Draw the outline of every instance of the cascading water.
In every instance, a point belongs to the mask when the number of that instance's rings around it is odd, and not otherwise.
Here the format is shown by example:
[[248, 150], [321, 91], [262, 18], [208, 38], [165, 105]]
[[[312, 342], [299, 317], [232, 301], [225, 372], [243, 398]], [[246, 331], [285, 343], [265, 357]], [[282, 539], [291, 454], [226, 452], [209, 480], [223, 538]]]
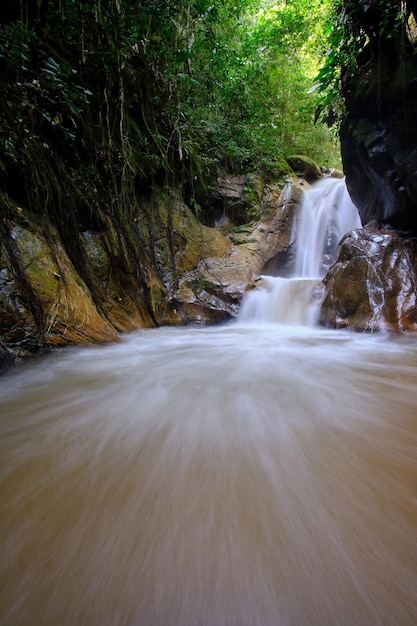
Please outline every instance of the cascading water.
[[321, 280], [336, 258], [338, 244], [344, 234], [361, 226], [359, 215], [348, 194], [344, 180], [340, 179], [327, 178], [314, 185], [305, 192], [297, 229], [295, 270], [292, 278], [261, 276], [260, 286], [255, 290], [247, 294], [242, 303], [239, 319], [243, 322], [253, 321], [297, 325], [314, 325], [317, 318], [322, 292]]
[[362, 227], [357, 209], [350, 199], [344, 179], [327, 178], [317, 183], [305, 192], [297, 234], [297, 249], [295, 267], [295, 275], [300, 277], [323, 278], [330, 266], [336, 259], [338, 243], [345, 234], [353, 229]]

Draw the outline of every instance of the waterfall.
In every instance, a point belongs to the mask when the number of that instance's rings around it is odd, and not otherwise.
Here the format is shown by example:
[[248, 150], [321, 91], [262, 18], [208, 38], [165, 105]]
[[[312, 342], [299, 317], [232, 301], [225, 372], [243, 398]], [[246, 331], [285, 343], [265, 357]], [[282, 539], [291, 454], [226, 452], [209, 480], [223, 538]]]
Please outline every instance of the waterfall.
[[337, 179], [327, 178], [313, 185], [304, 195], [299, 224], [297, 231], [297, 248], [295, 268], [296, 276], [312, 278], [323, 278], [332, 264], [336, 260], [338, 244], [343, 236], [350, 231], [361, 226], [359, 214], [348, 193], [344, 179]]
[[240, 322], [248, 322], [275, 323], [308, 326], [314, 325], [317, 321], [323, 290], [322, 279], [336, 259], [339, 241], [348, 232], [361, 226], [359, 215], [349, 196], [344, 179], [326, 178], [314, 185], [305, 192], [297, 226], [295, 269], [293, 277], [287, 278], [268, 276], [261, 276], [257, 288], [247, 294], [243, 299], [239, 317]]

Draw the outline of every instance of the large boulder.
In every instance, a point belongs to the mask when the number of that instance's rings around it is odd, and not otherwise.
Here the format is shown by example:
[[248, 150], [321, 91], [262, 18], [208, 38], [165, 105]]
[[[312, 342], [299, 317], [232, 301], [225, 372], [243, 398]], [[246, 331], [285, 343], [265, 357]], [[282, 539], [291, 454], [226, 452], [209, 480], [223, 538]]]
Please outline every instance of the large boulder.
[[321, 170], [317, 163], [308, 157], [301, 155], [291, 155], [286, 158], [286, 160], [294, 172], [303, 177], [308, 183], [313, 183], [321, 179], [323, 175]]
[[338, 258], [325, 278], [325, 295], [320, 314], [320, 323], [326, 327], [339, 328], [351, 328], [357, 331], [417, 330], [417, 241], [413, 238], [404, 238], [393, 230], [362, 229], [351, 232], [342, 240]]
[[250, 266], [238, 252], [234, 251], [229, 257], [214, 257], [205, 259], [199, 262], [193, 270], [185, 273], [181, 279], [178, 291], [175, 295], [175, 302], [183, 317], [184, 322], [209, 323], [236, 317], [239, 311], [241, 299], [251, 281], [252, 274]]

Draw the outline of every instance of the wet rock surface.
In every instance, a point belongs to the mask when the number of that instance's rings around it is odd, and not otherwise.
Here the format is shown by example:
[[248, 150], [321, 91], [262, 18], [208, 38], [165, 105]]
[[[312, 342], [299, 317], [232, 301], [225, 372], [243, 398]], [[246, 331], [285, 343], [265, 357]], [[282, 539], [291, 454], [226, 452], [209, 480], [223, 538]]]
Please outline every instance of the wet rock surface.
[[[295, 174], [282, 183], [264, 185], [257, 206], [252, 196], [252, 221], [245, 224], [215, 228], [202, 225], [177, 194], [144, 201], [131, 226], [139, 236], [128, 241], [118, 232], [85, 230], [80, 236], [86, 267], [87, 282], [81, 278], [56, 229], [47, 221], [19, 207], [3, 226], [0, 254], [0, 370], [7, 368], [14, 358], [26, 356], [52, 347], [78, 343], [93, 343], [117, 340], [119, 333], [162, 324], [213, 323], [237, 317], [243, 295], [255, 285], [260, 274], [287, 277], [294, 274], [296, 232], [304, 191], [309, 185]], [[325, 277], [325, 295], [319, 323], [332, 328], [352, 328], [359, 331], [394, 330], [417, 330], [417, 243], [412, 234], [401, 234], [375, 220], [372, 228], [354, 230], [343, 239], [337, 260]], [[134, 260], [140, 256], [147, 262], [138, 277]], [[117, 236], [117, 255], [112, 241]]]
[[117, 335], [116, 331], [99, 313], [85, 284], [76, 272], [60, 242], [57, 232], [52, 229], [52, 243], [48, 243], [39, 226], [26, 217], [25, 227], [15, 224], [9, 234], [10, 240], [8, 250], [4, 249], [1, 258], [0, 281], [0, 330], [5, 344], [19, 354], [36, 350], [39, 346], [48, 347], [73, 343], [81, 343], [114, 340]]
[[350, 4], [351, 20], [362, 19], [362, 29], [368, 23], [368, 42], [357, 54], [355, 69], [343, 72], [341, 84], [346, 113], [340, 133], [343, 167], [351, 197], [358, 208], [364, 227], [371, 219], [378, 219], [399, 230], [410, 230], [417, 235], [417, 180], [416, 169], [417, 147], [417, 71], [415, 18], [417, 13], [415, 2], [402, 2], [403, 19], [394, 25], [394, 16], [388, 29], [381, 26], [387, 18], [388, 3], [378, 2]]
[[[290, 263], [295, 229], [295, 222], [302, 195], [302, 185], [295, 176], [292, 181], [264, 187], [252, 222], [244, 225], [215, 228], [201, 224], [179, 196], [174, 193], [143, 202], [132, 224], [132, 231], [138, 235], [128, 241], [110, 225], [107, 231], [86, 230], [79, 235], [84, 258], [86, 281], [81, 278], [56, 229], [46, 220], [18, 206], [4, 225], [0, 253], [0, 358], [0, 365], [6, 368], [13, 357], [33, 354], [42, 349], [76, 343], [91, 343], [115, 340], [120, 332], [163, 324], [211, 323], [237, 316], [242, 296], [262, 271], [268, 272], [268, 264], [273, 263], [273, 271]], [[141, 275], [137, 276], [137, 258], [146, 259]]]
[[417, 239], [391, 230], [361, 229], [350, 232], [342, 241], [337, 260], [328, 273], [325, 279], [325, 297], [321, 308], [320, 323], [325, 326], [335, 328], [351, 328], [357, 331], [382, 331], [387, 330], [400, 331], [417, 330]]
[[227, 239], [230, 243], [230, 253], [203, 258], [191, 271], [184, 272], [179, 281], [179, 288], [174, 297], [176, 308], [180, 311], [184, 321], [205, 323], [227, 319], [237, 316], [240, 306], [241, 298], [247, 290], [254, 287], [254, 282], [261, 273], [286, 275], [292, 268], [297, 214], [300, 208], [304, 183], [300, 183], [296, 177], [284, 184], [269, 185], [264, 187], [258, 213], [258, 219], [252, 223], [232, 228], [227, 231]]

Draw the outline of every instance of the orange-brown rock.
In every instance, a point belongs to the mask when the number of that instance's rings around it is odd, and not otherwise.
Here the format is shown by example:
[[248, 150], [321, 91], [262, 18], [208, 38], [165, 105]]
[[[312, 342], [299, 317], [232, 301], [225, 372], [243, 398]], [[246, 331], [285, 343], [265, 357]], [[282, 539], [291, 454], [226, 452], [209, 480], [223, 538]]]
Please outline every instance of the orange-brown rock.
[[3, 240], [0, 251], [0, 318], [1, 360], [6, 366], [11, 355], [27, 354], [50, 346], [116, 340], [118, 333], [159, 324], [208, 323], [237, 316], [242, 295], [262, 271], [269, 272], [290, 262], [295, 230], [295, 222], [302, 194], [302, 187], [295, 176], [291, 182], [266, 186], [258, 198], [257, 216], [254, 205], [253, 222], [239, 227], [221, 229], [202, 225], [177, 193], [162, 194], [143, 201], [133, 218], [129, 233], [119, 232], [111, 220], [102, 231], [85, 231], [78, 234], [85, 281], [80, 275], [80, 261], [71, 257], [56, 229], [46, 218], [36, 217], [18, 206], [3, 227]]
[[[52, 246], [48, 243], [36, 223], [32, 221], [30, 228], [15, 224], [9, 235], [13, 242], [13, 247], [9, 246], [9, 252], [3, 251], [1, 275], [0, 304], [0, 325], [5, 343], [16, 348], [30, 349], [40, 345], [49, 346], [114, 340], [117, 336], [116, 331], [99, 313], [86, 286], [76, 272], [60, 242], [57, 232], [52, 229], [53, 242]], [[27, 298], [30, 289], [32, 298]]]

